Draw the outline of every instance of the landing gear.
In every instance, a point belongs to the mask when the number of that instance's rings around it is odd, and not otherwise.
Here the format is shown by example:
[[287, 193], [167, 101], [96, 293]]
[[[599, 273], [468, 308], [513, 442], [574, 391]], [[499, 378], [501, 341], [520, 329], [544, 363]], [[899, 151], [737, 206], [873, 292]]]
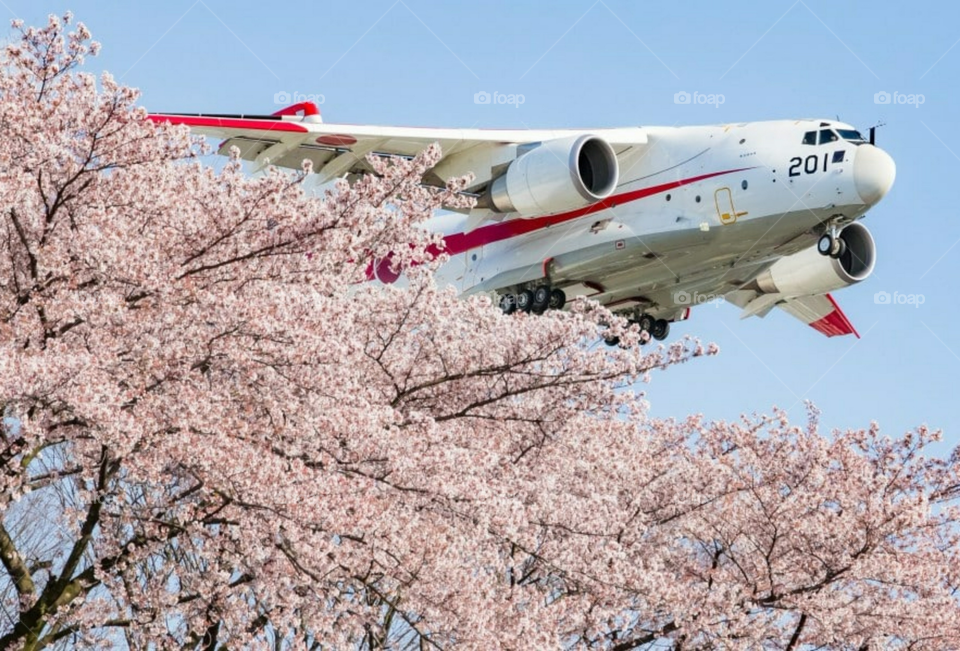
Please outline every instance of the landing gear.
[[637, 325], [641, 332], [658, 341], [662, 341], [668, 337], [670, 329], [670, 323], [664, 319], [656, 319], [652, 316], [648, 314], [643, 314], [630, 322]]
[[566, 300], [566, 294], [560, 289], [551, 289], [550, 296], [547, 308], [557, 310], [561, 309], [565, 306]]
[[544, 285], [539, 285], [533, 292], [532, 306], [531, 311], [535, 314], [543, 314], [548, 308], [551, 296], [551, 287]]
[[847, 249], [847, 245], [845, 240], [839, 237], [837, 239], [838, 245], [839, 243], [838, 249], [835, 254], [831, 254], [831, 257], [838, 259], [846, 253]]
[[516, 294], [516, 305], [518, 310], [527, 313], [531, 312], [533, 306], [534, 296], [534, 292], [528, 289], [525, 289]]
[[818, 252], [822, 255], [830, 255], [834, 248], [835, 242], [833, 235], [830, 233], [825, 233], [818, 239]]
[[516, 293], [508, 293], [500, 296], [499, 305], [504, 314], [511, 314], [518, 312], [533, 313], [539, 315], [549, 310], [560, 310], [566, 305], [566, 294], [560, 288], [553, 288], [548, 285], [540, 285], [533, 289], [524, 289]]
[[663, 319], [658, 319], [654, 321], [653, 326], [650, 331], [651, 336], [658, 341], [663, 341], [669, 335], [670, 323]]
[[[541, 315], [548, 310], [555, 310], [562, 309], [566, 303], [566, 296], [563, 290], [545, 284], [537, 286], [533, 289], [523, 289], [516, 293], [502, 294], [499, 300], [500, 308], [504, 314], [511, 314], [519, 312]], [[647, 337], [641, 337], [641, 344], [652, 338], [658, 341], [663, 341], [669, 336], [670, 328], [670, 323], [664, 319], [658, 319], [648, 313], [644, 313], [631, 319], [630, 324], [636, 324], [641, 333], [645, 333]], [[604, 336], [603, 341], [610, 346], [618, 346], [622, 342], [619, 336]]]
[[[648, 314], [642, 314], [637, 318], [629, 320], [631, 324], [636, 324], [641, 332], [641, 335], [645, 333], [650, 336], [656, 320]], [[641, 337], [641, 343], [644, 343], [648, 340]]]
[[835, 226], [831, 226], [830, 230], [822, 235], [818, 241], [817, 247], [820, 254], [836, 259], [842, 257], [846, 251], [847, 247], [846, 242], [840, 236]]
[[636, 322], [640, 330], [644, 332], [651, 333], [654, 327], [656, 321], [651, 315], [647, 314], [642, 314]]

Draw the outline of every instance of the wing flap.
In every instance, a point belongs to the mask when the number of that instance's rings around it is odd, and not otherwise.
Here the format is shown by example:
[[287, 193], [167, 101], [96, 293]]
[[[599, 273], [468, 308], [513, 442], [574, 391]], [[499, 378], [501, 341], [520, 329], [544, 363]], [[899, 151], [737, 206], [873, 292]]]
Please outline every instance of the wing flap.
[[828, 337], [840, 336], [852, 334], [859, 338], [859, 333], [830, 294], [795, 297], [784, 297], [779, 294], [762, 294], [752, 290], [736, 290], [725, 295], [727, 301], [744, 309], [742, 318], [755, 315], [763, 317], [775, 306]]
[[841, 336], [854, 334], [859, 340], [860, 336], [856, 329], [830, 294], [818, 295], [788, 299], [778, 306], [785, 311], [828, 337]]

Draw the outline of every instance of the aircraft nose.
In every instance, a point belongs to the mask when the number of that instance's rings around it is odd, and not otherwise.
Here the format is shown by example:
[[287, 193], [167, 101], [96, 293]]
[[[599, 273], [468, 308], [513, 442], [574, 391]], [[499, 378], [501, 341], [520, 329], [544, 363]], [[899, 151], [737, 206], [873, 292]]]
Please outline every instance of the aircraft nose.
[[863, 144], [857, 148], [856, 158], [854, 162], [854, 179], [857, 192], [864, 203], [868, 205], [876, 204], [884, 197], [891, 187], [894, 181], [896, 173], [896, 166], [891, 156], [881, 149], [873, 145]]

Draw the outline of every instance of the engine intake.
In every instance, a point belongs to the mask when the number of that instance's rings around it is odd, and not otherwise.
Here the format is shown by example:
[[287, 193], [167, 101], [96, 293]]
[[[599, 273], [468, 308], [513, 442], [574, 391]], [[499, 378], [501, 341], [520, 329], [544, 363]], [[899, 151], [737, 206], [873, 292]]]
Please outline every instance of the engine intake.
[[838, 259], [821, 255], [815, 246], [779, 260], [759, 276], [756, 281], [760, 290], [767, 293], [778, 293], [790, 296], [818, 295], [839, 289], [863, 281], [871, 275], [876, 261], [876, 249], [874, 241], [868, 229], [860, 223], [855, 222], [845, 227], [838, 236], [846, 242], [846, 252]]
[[611, 145], [600, 137], [584, 134], [545, 142], [523, 154], [510, 164], [505, 174], [495, 179], [490, 186], [490, 205], [496, 212], [517, 212], [523, 217], [532, 217], [572, 210], [592, 204], [611, 195], [617, 186], [619, 171], [616, 155]]

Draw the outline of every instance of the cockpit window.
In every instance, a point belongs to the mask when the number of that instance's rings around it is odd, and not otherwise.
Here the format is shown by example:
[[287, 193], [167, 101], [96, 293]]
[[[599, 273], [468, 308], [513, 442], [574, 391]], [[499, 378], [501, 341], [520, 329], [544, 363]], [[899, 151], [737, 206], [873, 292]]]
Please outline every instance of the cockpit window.
[[866, 141], [860, 133], [859, 131], [854, 130], [838, 129], [837, 131], [841, 138], [848, 141], [860, 144], [866, 142]]
[[817, 136], [816, 131], [809, 131], [804, 134], [802, 145], [817, 145]]
[[819, 144], [821, 145], [836, 141], [838, 138], [837, 134], [831, 130], [827, 129], [820, 130]]

